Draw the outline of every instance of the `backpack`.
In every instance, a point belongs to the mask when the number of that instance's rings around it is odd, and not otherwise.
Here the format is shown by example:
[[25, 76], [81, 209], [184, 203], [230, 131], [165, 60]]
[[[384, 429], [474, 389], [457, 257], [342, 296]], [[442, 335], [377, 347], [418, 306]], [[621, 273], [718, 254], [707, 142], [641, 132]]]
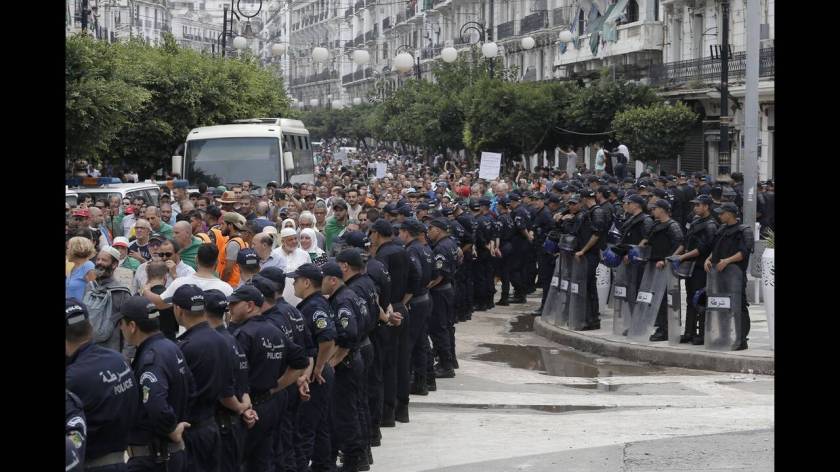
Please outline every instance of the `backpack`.
[[[116, 324], [114, 319], [112, 293], [116, 291], [124, 291], [130, 296], [130, 291], [127, 287], [118, 285], [103, 285], [95, 281], [89, 283], [88, 289], [85, 293], [82, 301], [87, 308], [90, 322], [93, 328], [93, 342], [97, 344], [114, 350], [120, 352], [122, 347], [121, 335], [114, 336]], [[121, 334], [117, 329], [117, 333]]]

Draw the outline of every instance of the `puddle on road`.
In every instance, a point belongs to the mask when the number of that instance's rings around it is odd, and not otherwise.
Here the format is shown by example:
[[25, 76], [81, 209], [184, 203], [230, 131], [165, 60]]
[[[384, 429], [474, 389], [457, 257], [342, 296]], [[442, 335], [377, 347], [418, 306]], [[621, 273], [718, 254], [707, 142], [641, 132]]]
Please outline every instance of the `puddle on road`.
[[422, 403], [421, 406], [432, 406], [446, 408], [471, 409], [477, 409], [488, 410], [492, 409], [517, 410], [522, 410], [526, 409], [551, 413], [563, 413], [573, 411], [585, 411], [602, 410], [616, 407], [612, 406], [588, 405], [521, 405], [499, 404], [444, 404]]
[[541, 371], [548, 375], [564, 377], [583, 377], [588, 378], [622, 376], [639, 376], [661, 374], [665, 372], [664, 368], [651, 365], [625, 362], [617, 359], [613, 361], [599, 357], [588, 356], [574, 350], [556, 348], [483, 343], [478, 346], [491, 350], [486, 353], [474, 355], [473, 359], [485, 361], [504, 363], [511, 367], [532, 370]]
[[511, 328], [508, 332], [530, 332], [534, 330], [534, 316], [529, 314], [521, 314], [509, 320]]

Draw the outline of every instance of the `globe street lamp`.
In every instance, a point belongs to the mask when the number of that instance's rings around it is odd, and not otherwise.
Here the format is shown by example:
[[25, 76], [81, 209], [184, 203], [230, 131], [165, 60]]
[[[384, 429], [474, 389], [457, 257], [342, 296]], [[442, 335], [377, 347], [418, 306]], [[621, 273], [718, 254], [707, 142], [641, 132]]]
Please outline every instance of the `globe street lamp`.
[[530, 50], [531, 49], [536, 45], [536, 40], [532, 37], [529, 36], [521, 39], [521, 47], [526, 50]]
[[401, 45], [396, 50], [397, 54], [394, 58], [393, 62], [394, 68], [401, 72], [407, 72], [414, 67], [417, 80], [421, 80], [420, 61], [420, 57], [418, 56], [415, 64], [415, 59], [408, 51], [410, 46], [406, 45]]
[[475, 44], [465, 37], [465, 33], [473, 31], [477, 32], [479, 36], [479, 42], [483, 43], [481, 47], [483, 57], [488, 60], [488, 70], [490, 78], [493, 78], [494, 72], [494, 59], [498, 54], [498, 46], [492, 40], [492, 28], [485, 28], [485, 24], [473, 21], [471, 21], [462, 25], [459, 33], [462, 43]]
[[458, 54], [455, 48], [450, 46], [445, 48], [441, 52], [441, 57], [445, 63], [452, 63], [456, 61]]

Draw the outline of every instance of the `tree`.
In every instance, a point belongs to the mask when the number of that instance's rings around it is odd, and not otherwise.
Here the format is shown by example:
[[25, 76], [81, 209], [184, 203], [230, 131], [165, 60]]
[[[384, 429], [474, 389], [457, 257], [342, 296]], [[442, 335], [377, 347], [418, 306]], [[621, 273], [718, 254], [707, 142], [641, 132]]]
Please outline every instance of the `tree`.
[[636, 107], [617, 114], [612, 124], [617, 139], [631, 149], [634, 157], [644, 161], [666, 159], [675, 159], [684, 146], [688, 133], [700, 117], [681, 101], [675, 105], [658, 104], [645, 107]]

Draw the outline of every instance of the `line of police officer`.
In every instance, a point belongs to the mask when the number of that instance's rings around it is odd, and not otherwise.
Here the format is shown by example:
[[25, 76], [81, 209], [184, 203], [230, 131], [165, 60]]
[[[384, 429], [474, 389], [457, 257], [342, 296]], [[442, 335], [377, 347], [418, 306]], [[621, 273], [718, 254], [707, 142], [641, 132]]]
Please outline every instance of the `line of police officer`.
[[[575, 257], [587, 263], [589, 308], [584, 329], [600, 328], [594, 269], [608, 246], [651, 244], [655, 258], [672, 256], [698, 261], [686, 285], [691, 295], [705, 285], [704, 270], [733, 263], [745, 269], [752, 246], [751, 231], [738, 224], [736, 204], [718, 201], [698, 184], [701, 195], [688, 197], [693, 189], [677, 180], [625, 182], [592, 178], [553, 182], [548, 193], [512, 192], [503, 197], [474, 199], [428, 213], [438, 202], [410, 204], [404, 199], [386, 210], [383, 218], [371, 218], [370, 233], [348, 232], [339, 237], [337, 256], [323, 266], [304, 264], [291, 274], [269, 267], [228, 297], [216, 290], [203, 291], [192, 284], [178, 288], [171, 299], [177, 321], [186, 330], [174, 344], [160, 333], [158, 313], [145, 297], [136, 296], [127, 301], [115, 320], [126, 342], [138, 348], [130, 366], [120, 354], [94, 344], [85, 306], [69, 298], [66, 308], [67, 387], [79, 400], [68, 397], [68, 458], [90, 470], [244, 470], [333, 471], [340, 455], [343, 470], [368, 470], [373, 462], [371, 448], [381, 445], [381, 428], [408, 421], [409, 394], [426, 395], [437, 388], [435, 379], [456, 376], [455, 324], [469, 320], [473, 311], [493, 308], [496, 276], [503, 282], [500, 304], [523, 303], [536, 284], [547, 294], [560, 237], [572, 236]], [[702, 342], [704, 317], [690, 306], [683, 342]], [[693, 204], [696, 217], [686, 225], [670, 215], [680, 193], [682, 205]], [[293, 279], [295, 295], [303, 300], [294, 308], [281, 297], [287, 280]], [[711, 215], [713, 208], [724, 223], [719, 229]], [[658, 320], [660, 332], [667, 332], [667, 318]], [[746, 348], [746, 330], [735, 348]], [[741, 313], [749, 327], [745, 296]], [[650, 206], [655, 220], [645, 213]]]

